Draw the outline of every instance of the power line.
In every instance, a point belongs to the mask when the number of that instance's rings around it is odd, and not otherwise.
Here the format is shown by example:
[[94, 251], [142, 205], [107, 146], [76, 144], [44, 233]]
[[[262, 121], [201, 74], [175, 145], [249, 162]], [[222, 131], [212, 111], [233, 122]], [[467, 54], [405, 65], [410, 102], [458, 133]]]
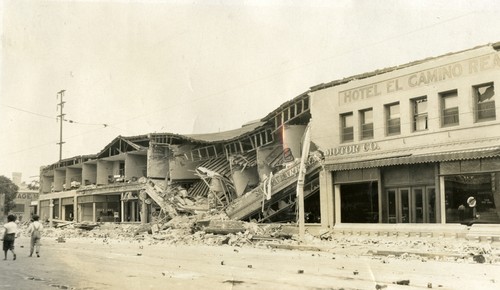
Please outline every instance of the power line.
[[[2, 106], [7, 107], [12, 109], [41, 117], [49, 119], [58, 121], [59, 119], [58, 117], [54, 117], [45, 115], [35, 112], [20, 108], [4, 104], [1, 104]], [[109, 124], [103, 123], [89, 123], [77, 121], [65, 118], [64, 117], [63, 121], [69, 123], [82, 125], [99, 126], [103, 126], [104, 128], [109, 126]]]
[[[450, 18], [412, 30], [370, 43], [368, 43], [362, 47], [344, 51], [333, 56], [323, 58], [299, 65], [289, 69], [269, 74], [229, 88], [214, 93], [201, 96], [192, 100], [176, 104], [172, 106], [166, 107], [144, 114], [135, 116], [122, 121], [111, 124], [85, 123], [67, 119], [63, 119], [65, 122], [82, 125], [103, 126], [103, 128], [112, 127], [119, 128], [114, 125], [116, 125], [140, 118], [159, 112], [173, 109], [175, 107], [199, 100], [211, 98], [252, 84], [258, 82], [275, 77], [280, 74], [296, 70], [316, 64], [320, 62], [329, 60], [358, 51], [365, 50], [369, 47], [378, 45], [385, 42], [397, 39], [404, 36], [407, 36], [416, 32], [428, 29], [447, 22], [451, 22], [478, 12], [473, 11], [468, 13], [459, 15], [455, 17]], [[2, 104], [0, 105], [16, 110], [54, 120], [56, 118], [8, 105]], [[47, 145], [52, 143], [48, 143], [9, 153], [10, 154], [19, 153]], [[72, 138], [87, 134], [96, 131], [92, 130], [76, 135], [68, 137]]]

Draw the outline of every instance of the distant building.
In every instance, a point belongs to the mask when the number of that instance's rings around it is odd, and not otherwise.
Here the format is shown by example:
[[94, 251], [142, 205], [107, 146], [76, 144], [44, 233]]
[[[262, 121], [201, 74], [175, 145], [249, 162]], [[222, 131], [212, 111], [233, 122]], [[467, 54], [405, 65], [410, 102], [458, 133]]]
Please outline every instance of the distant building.
[[12, 173], [13, 178], [12, 179], [13, 183], [19, 187], [18, 192], [14, 200], [15, 204], [15, 208], [11, 209], [10, 213], [16, 215], [19, 221], [22, 222], [30, 219], [31, 216], [34, 212], [31, 206], [31, 202], [38, 200], [39, 192], [35, 189], [30, 189], [26, 184], [22, 182], [22, 173], [16, 172]]

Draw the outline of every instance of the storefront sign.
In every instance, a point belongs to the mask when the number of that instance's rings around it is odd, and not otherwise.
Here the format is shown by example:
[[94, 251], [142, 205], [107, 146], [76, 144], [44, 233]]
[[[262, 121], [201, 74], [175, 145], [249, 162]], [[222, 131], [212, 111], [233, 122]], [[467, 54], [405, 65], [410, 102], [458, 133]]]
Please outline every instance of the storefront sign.
[[325, 151], [325, 156], [329, 156], [350, 155], [357, 154], [366, 152], [379, 150], [380, 148], [376, 142], [368, 142], [370, 143], [357, 144], [341, 146], [335, 148], [331, 148]]
[[16, 197], [18, 199], [25, 199], [27, 200], [38, 199], [38, 193], [18, 193]]
[[500, 69], [500, 52], [490, 54], [440, 66], [395, 78], [376, 83], [339, 92], [339, 105], [344, 105], [368, 99], [374, 97], [410, 89], [460, 77], [475, 74], [484, 71], [494, 69]]

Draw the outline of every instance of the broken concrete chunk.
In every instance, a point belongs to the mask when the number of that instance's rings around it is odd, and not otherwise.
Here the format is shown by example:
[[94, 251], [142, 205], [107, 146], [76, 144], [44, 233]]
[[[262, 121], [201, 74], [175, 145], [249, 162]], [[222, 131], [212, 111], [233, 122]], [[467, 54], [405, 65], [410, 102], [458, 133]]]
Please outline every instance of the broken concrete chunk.
[[408, 285], [410, 284], [410, 280], [398, 280], [400, 281], [396, 281], [395, 284], [400, 285]]

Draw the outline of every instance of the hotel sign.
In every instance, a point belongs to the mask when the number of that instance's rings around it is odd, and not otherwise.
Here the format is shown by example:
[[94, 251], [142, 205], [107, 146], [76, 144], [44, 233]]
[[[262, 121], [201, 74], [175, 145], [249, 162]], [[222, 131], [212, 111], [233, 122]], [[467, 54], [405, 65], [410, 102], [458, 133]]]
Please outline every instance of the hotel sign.
[[327, 149], [324, 153], [325, 156], [333, 156], [352, 155], [366, 152], [375, 151], [380, 149], [379, 145], [375, 142], [370, 142], [368, 143], [358, 144], [339, 146], [339, 147]]
[[360, 101], [374, 97], [428, 85], [446, 80], [450, 80], [469, 75], [472, 75], [484, 71], [495, 69], [500, 69], [500, 53], [493, 53], [485, 55], [449, 64], [440, 66], [391, 79], [339, 92], [339, 105], [344, 105]]

